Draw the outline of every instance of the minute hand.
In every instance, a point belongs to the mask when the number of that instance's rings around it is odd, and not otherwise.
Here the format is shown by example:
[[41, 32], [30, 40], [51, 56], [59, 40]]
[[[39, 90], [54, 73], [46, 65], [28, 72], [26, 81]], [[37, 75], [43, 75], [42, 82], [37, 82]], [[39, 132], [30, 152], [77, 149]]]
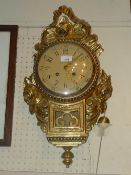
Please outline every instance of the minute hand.
[[76, 62], [78, 59], [79, 58], [82, 56], [83, 56], [83, 54], [79, 54], [76, 58], [75, 56], [73, 60], [74, 61], [68, 62], [69, 63], [65, 65], [64, 68], [65, 69], [73, 65], [75, 61]]

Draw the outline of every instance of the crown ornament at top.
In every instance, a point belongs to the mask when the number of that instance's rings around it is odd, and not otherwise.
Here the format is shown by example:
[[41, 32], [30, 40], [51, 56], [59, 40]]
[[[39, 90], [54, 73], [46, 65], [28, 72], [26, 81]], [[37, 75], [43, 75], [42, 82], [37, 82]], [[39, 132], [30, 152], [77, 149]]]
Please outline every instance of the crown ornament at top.
[[80, 42], [90, 47], [90, 50], [95, 53], [97, 57], [102, 53], [103, 49], [101, 45], [97, 43], [98, 38], [97, 35], [93, 34], [91, 34], [91, 27], [88, 23], [83, 20], [81, 20], [75, 16], [71, 8], [69, 8], [65, 6], [61, 6], [57, 9], [59, 10], [54, 11], [54, 14], [53, 21], [49, 26], [45, 28], [41, 35], [41, 40], [39, 44], [38, 42], [35, 46], [36, 51], [39, 51], [43, 49], [43, 46], [47, 45], [50, 43], [55, 41], [59, 39], [60, 40], [64, 39], [75, 40]]

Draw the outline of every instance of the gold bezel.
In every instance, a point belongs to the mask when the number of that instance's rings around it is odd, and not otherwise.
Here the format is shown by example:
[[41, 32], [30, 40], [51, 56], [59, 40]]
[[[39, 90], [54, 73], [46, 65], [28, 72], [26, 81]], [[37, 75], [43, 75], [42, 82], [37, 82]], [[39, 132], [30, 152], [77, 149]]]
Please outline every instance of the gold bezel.
[[[85, 98], [89, 97], [92, 93], [94, 89], [97, 84], [99, 76], [100, 70], [99, 61], [95, 54], [94, 54], [86, 44], [82, 43], [79, 42], [75, 40], [63, 39], [59, 39], [59, 40], [49, 43], [44, 47], [43, 48], [39, 53], [35, 59], [34, 63], [34, 67], [33, 71], [35, 80], [38, 87], [43, 93], [45, 96], [55, 101], [60, 102], [72, 102], [80, 100], [84, 98]], [[45, 86], [44, 85], [41, 81], [38, 74], [38, 66], [39, 60], [40, 60], [43, 53], [50, 47], [59, 43], [64, 43], [62, 42], [66, 43], [72, 43], [80, 46], [88, 52], [92, 61], [93, 67], [93, 72], [92, 76], [90, 80], [85, 87], [80, 90], [79, 91], [68, 95], [64, 95], [57, 93], [54, 92], [50, 90]]]

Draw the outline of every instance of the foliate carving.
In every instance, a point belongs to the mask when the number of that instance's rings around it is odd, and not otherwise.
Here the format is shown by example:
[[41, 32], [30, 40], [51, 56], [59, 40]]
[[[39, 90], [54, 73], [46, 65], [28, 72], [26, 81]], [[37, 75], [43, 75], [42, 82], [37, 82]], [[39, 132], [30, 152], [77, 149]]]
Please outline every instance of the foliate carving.
[[112, 89], [111, 80], [111, 76], [109, 76], [104, 72], [106, 71], [102, 70], [100, 76], [99, 80], [99, 84], [98, 84], [96, 89], [94, 93], [95, 93], [95, 94], [100, 100], [101, 101], [103, 102], [107, 100], [111, 97], [113, 88]]
[[89, 133], [89, 132], [92, 128], [95, 123], [96, 123], [98, 118], [100, 114], [99, 103], [97, 99], [98, 98], [96, 98], [94, 96], [90, 97], [88, 100], [87, 98], [86, 105], [86, 132]]
[[101, 113], [105, 113], [107, 106], [106, 101], [111, 97], [113, 89], [111, 83], [111, 76], [109, 76], [104, 72], [106, 71], [102, 70], [100, 75], [98, 84], [92, 96], [86, 100], [86, 131], [89, 132], [94, 124], [96, 123], [98, 118]]
[[25, 102], [29, 105], [29, 110], [31, 114], [34, 114], [35, 112], [38, 122], [37, 124], [41, 127], [42, 131], [47, 132], [48, 128], [48, 102], [47, 100], [42, 94], [36, 85], [33, 74], [29, 77], [30, 78], [25, 77], [24, 82], [25, 85], [23, 94]]
[[42, 33], [41, 38], [41, 42], [36, 44], [35, 47], [36, 51], [38, 51], [38, 53], [47, 45], [51, 42], [57, 41], [59, 39], [68, 39], [73, 40], [73, 39], [82, 43], [88, 46], [89, 46], [90, 50], [95, 53], [96, 56], [98, 56], [102, 53], [103, 49], [101, 45], [97, 43], [98, 38], [97, 37], [95, 34], [91, 34], [91, 27], [88, 23], [83, 20], [81, 20], [75, 16], [71, 8], [67, 8], [66, 6], [60, 6], [59, 9], [54, 12], [53, 23], [52, 23], [47, 27], [46, 27]]

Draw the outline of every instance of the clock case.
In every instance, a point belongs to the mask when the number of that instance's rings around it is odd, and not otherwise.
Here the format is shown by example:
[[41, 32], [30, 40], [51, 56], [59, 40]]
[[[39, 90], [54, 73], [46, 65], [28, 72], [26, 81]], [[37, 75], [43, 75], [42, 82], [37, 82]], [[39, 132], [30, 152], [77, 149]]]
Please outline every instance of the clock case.
[[[64, 153], [62, 154], [63, 162], [68, 168], [71, 163], [74, 156], [71, 151], [72, 147], [77, 146], [86, 142], [90, 131], [97, 122], [100, 115], [106, 112], [107, 105], [106, 101], [111, 97], [112, 93], [111, 76], [108, 76], [100, 67], [98, 58], [103, 50], [101, 45], [97, 42], [98, 38], [96, 34], [91, 34], [91, 27], [88, 23], [83, 20], [81, 20], [75, 16], [71, 8], [64, 6], [62, 6], [57, 9], [59, 10], [54, 11], [53, 22], [48, 26], [44, 30], [41, 35], [41, 41], [35, 45], [36, 52], [34, 55], [34, 67], [33, 72], [30, 77], [25, 77], [24, 82], [24, 90], [23, 94], [25, 102], [29, 105], [29, 110], [31, 114], [35, 114], [37, 119], [37, 124], [46, 135], [49, 142], [56, 146], [64, 148]], [[83, 47], [87, 50], [91, 57], [93, 62], [93, 75], [88, 85], [82, 90], [77, 94], [69, 96], [60, 96], [50, 91], [42, 86], [38, 77], [37, 67], [39, 59], [45, 50], [53, 44], [61, 42], [71, 42], [76, 43]]]

